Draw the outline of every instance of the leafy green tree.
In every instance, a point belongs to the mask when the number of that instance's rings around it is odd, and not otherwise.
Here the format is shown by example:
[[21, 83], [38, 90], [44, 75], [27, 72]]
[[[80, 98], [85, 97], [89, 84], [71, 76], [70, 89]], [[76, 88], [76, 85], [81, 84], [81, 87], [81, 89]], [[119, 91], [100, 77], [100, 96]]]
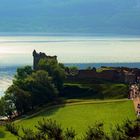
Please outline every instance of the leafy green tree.
[[26, 84], [24, 83], [26, 78], [31, 75], [33, 71], [32, 68], [33, 67], [28, 66], [24, 66], [26, 67], [17, 68], [17, 71], [13, 81], [13, 85], [15, 85], [19, 87], [20, 88], [25, 89], [26, 88]]
[[11, 102], [14, 106], [15, 104], [16, 109], [18, 113], [18, 114], [22, 114], [28, 111], [29, 111], [29, 109], [31, 102], [31, 98], [30, 98], [31, 96], [29, 92], [30, 91], [26, 91], [16, 85], [12, 84], [14, 85], [12, 85], [8, 88], [6, 92], [5, 97], [6, 100]]
[[33, 71], [31, 66], [24, 66], [26, 67], [17, 68], [17, 72], [15, 76], [16, 79], [21, 79], [21, 80], [25, 78], [29, 75], [31, 75]]
[[38, 67], [38, 69], [47, 71], [50, 77], [51, 75], [52, 79], [56, 86], [58, 90], [61, 90], [63, 86], [63, 82], [66, 76], [65, 73], [64, 65], [60, 64], [55, 60], [43, 59], [42, 58], [39, 62]]
[[31, 94], [32, 101], [33, 105], [38, 105], [42, 104], [47, 103], [56, 99], [58, 93], [57, 89], [56, 89], [54, 84], [52, 82], [52, 78], [48, 76], [48, 73], [47, 72], [43, 70], [38, 70], [40, 71], [33, 72], [32, 75], [28, 76], [25, 80], [25, 81], [27, 88], [27, 89]]
[[6, 114], [5, 110], [6, 104], [6, 103], [3, 97], [0, 99], [0, 116], [5, 116]]
[[15, 106], [18, 113], [19, 114], [23, 114], [34, 108], [34, 107], [48, 103], [56, 99], [58, 92], [52, 79], [48, 74], [48, 72], [43, 70], [39, 70], [34, 72], [32, 71], [31, 67], [27, 66], [26, 67], [20, 68], [17, 69], [17, 73], [13, 81], [13, 84], [9, 87], [5, 93], [5, 99], [9, 102], [10, 102]]
[[4, 98], [6, 97], [2, 97], [0, 100], [0, 116], [7, 116], [10, 120], [11, 116], [16, 109], [12, 101], [11, 103], [11, 100], [8, 100]]
[[7, 90], [6, 93], [6, 97], [7, 99], [12, 101], [15, 105], [17, 110], [20, 113], [18, 114], [22, 114], [28, 111], [34, 107], [35, 106], [49, 102], [53, 100], [57, 95], [57, 89], [56, 89], [51, 81], [51, 79], [46, 71], [36, 71], [38, 72], [33, 72], [32, 74], [27, 76], [26, 78], [22, 80], [22, 85], [23, 86], [19, 85], [18, 80], [11, 85]]

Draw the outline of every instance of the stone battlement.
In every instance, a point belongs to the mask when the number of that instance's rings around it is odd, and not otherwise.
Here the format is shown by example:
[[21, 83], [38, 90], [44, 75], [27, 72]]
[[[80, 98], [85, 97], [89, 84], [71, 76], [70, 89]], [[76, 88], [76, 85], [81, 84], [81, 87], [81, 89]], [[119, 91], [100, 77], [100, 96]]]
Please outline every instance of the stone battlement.
[[41, 59], [50, 59], [58, 61], [57, 60], [57, 56], [48, 56], [44, 53], [40, 52], [41, 53], [37, 53], [35, 49], [33, 52], [33, 69], [36, 70], [37, 70], [37, 68], [38, 64]]
[[86, 80], [86, 79], [90, 80], [95, 79], [100, 79], [114, 82], [127, 83], [133, 83], [138, 82], [139, 84], [140, 80], [140, 69], [136, 69], [138, 70], [136, 71], [133, 69], [131, 69], [127, 68], [127, 70], [122, 68], [114, 68], [111, 70], [104, 70], [100, 72], [98, 72], [94, 69], [88, 70], [84, 69], [86, 70], [77, 70], [76, 74], [75, 75], [71, 75], [70, 73], [67, 74], [69, 79], [79, 80], [79, 79], [83, 80], [82, 79]]
[[[110, 81], [115, 82], [129, 83], [133, 83], [137, 82], [140, 83], [140, 69], [136, 68], [117, 67], [106, 67], [104, 66], [102, 71], [96, 71], [96, 68], [93, 68], [89, 70], [83, 69], [85, 70], [75, 70], [73, 71], [69, 69], [70, 68], [65, 69], [66, 74], [68, 79], [73, 79], [77, 80], [82, 79], [91, 79], [89, 80], [96, 79], [101, 79]], [[41, 53], [37, 53], [35, 49], [33, 52], [33, 69], [36, 70], [38, 69], [38, 64], [41, 59], [54, 60], [58, 61], [57, 60], [57, 56], [48, 56], [44, 53], [40, 52]]]

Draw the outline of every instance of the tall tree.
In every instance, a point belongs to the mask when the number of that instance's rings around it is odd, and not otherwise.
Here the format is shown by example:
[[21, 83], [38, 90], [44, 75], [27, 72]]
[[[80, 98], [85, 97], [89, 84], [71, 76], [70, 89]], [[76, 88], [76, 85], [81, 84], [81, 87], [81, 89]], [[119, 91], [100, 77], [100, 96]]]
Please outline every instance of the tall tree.
[[51, 59], [41, 59], [39, 62], [38, 67], [39, 69], [47, 71], [50, 77], [51, 76], [53, 79], [53, 81], [58, 89], [59, 90], [61, 90], [63, 86], [63, 82], [66, 76], [65, 73], [64, 65], [60, 64], [55, 60]]

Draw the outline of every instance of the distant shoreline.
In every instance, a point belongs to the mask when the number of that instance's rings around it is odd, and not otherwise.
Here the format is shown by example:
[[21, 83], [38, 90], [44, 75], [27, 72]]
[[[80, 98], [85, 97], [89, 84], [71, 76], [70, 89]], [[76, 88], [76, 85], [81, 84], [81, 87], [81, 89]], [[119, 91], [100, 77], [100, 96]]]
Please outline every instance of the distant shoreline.
[[76, 33], [72, 32], [73, 33], [63, 32], [60, 33], [54, 32], [49, 33], [45, 32], [0, 32], [0, 36], [69, 36], [67, 37], [72, 36], [80, 36], [78, 37], [82, 36], [86, 36], [99, 37], [99, 38], [102, 37], [100, 38], [104, 37], [111, 38], [109, 37], [114, 38], [120, 37], [127, 38], [140, 38], [140, 35], [138, 34], [121, 34], [105, 33], [85, 33], [83, 32], [79, 33], [81, 32]]
[[[79, 68], [86, 68], [90, 66], [93, 67], [98, 68], [102, 66], [111, 67], [121, 67], [136, 68], [140, 68], [140, 62], [117, 62], [119, 63], [113, 62], [108, 62], [90, 63], [91, 62], [87, 63], [74, 63], [70, 62], [68, 63], [64, 63], [65, 66], [75, 66]], [[21, 66], [30, 65], [30, 66], [33, 64], [0, 64], [0, 70], [6, 70], [8, 67], [8, 69], [10, 68], [14, 69], [18, 67], [23, 67]]]

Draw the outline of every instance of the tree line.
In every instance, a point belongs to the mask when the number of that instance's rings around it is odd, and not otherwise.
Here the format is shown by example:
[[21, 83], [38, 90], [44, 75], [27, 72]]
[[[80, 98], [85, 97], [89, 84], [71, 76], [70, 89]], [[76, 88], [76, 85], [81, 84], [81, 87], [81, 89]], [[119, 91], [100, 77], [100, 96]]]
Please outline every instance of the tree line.
[[21, 115], [27, 113], [27, 112], [45, 104], [55, 101], [58, 98], [60, 91], [63, 87], [63, 81], [65, 77], [65, 72], [64, 65], [59, 63], [55, 60], [40, 59], [38, 66], [38, 70], [33, 70], [31, 66], [27, 66], [23, 67], [17, 69], [16, 75], [14, 77], [12, 85], [6, 90], [5, 94], [0, 100], [0, 115], [2, 116], [6, 116], [10, 118], [11, 118], [12, 115]]

